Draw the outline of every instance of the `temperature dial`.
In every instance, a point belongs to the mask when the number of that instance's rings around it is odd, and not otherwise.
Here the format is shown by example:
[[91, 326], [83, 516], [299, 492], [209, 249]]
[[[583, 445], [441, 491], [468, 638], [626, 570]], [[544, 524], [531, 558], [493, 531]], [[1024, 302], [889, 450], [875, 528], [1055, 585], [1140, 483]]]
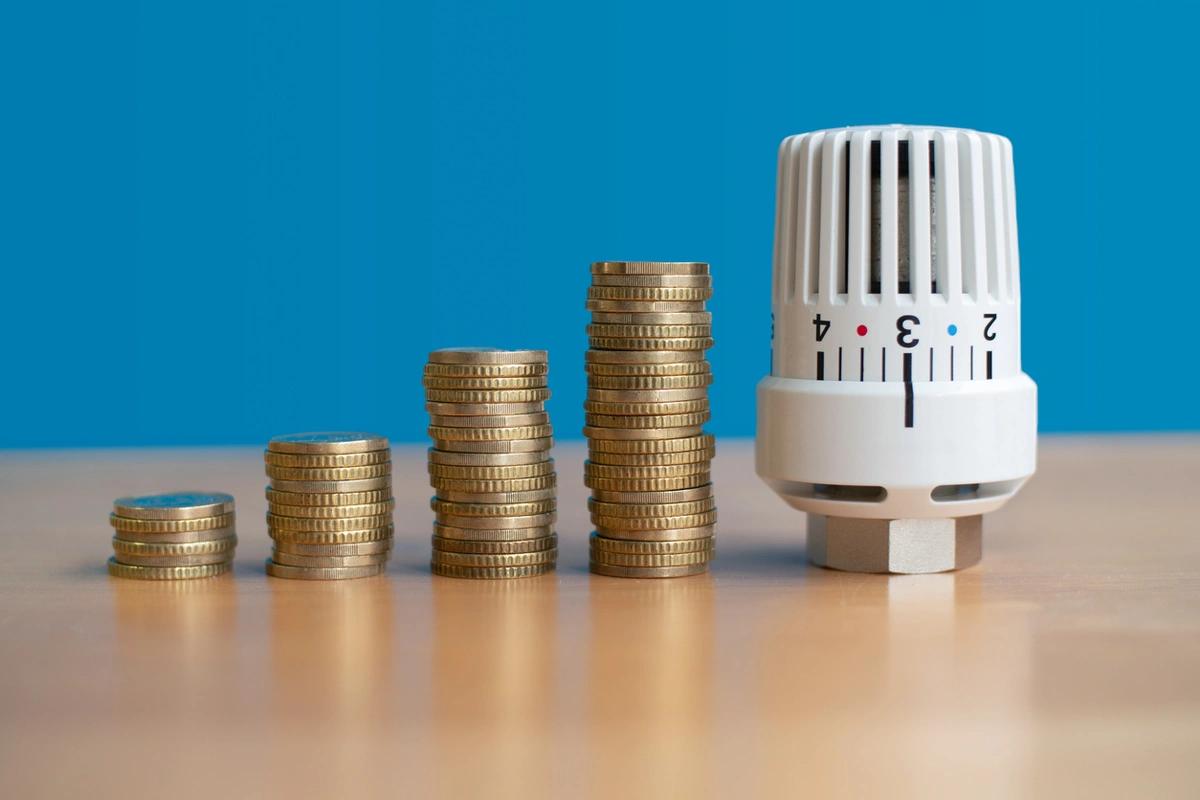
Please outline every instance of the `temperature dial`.
[[958, 129], [896, 125], [819, 131], [785, 138], [779, 151], [772, 307], [773, 311], [771, 372], [758, 387], [757, 471], [791, 506], [809, 513], [809, 556], [815, 563], [840, 569], [877, 572], [933, 572], [970, 566], [981, 558], [982, 515], [1003, 505], [1034, 472], [1036, 459], [1036, 385], [1020, 368], [1018, 255], [1011, 145], [1003, 136]]

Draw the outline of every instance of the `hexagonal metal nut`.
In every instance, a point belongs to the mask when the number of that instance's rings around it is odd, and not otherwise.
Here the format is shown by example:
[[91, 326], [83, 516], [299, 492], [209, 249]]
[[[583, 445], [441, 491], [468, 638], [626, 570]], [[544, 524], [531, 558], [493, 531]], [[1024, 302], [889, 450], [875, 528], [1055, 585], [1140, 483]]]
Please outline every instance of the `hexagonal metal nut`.
[[857, 572], [915, 574], [940, 572], [974, 566], [982, 557], [982, 515], [957, 518], [891, 520], [836, 517], [808, 514], [808, 555], [813, 564], [839, 570]]

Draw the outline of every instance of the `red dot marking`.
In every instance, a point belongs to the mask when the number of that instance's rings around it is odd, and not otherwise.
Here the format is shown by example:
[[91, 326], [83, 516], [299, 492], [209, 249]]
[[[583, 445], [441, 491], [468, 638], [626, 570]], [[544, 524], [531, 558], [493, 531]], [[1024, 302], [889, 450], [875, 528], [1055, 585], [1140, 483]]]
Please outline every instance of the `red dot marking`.
[[866, 325], [861, 324], [857, 326], [856, 330], [859, 337], [864, 336], [868, 333], [868, 329]]

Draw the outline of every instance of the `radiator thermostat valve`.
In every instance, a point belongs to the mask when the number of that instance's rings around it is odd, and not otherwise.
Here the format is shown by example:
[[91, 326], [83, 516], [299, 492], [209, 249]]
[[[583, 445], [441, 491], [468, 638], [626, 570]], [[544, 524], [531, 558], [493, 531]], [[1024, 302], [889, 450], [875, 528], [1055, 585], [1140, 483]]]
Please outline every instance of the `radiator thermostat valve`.
[[894, 125], [820, 131], [785, 138], [779, 151], [772, 307], [773, 313], [771, 374], [758, 385], [757, 473], [790, 505], [809, 514], [808, 555], [817, 564], [853, 572], [934, 573], [969, 566], [981, 557], [982, 515], [1002, 506], [1034, 472], [1036, 459], [1036, 385], [1020, 368], [1018, 255], [1011, 144], [1002, 136], [959, 129]]

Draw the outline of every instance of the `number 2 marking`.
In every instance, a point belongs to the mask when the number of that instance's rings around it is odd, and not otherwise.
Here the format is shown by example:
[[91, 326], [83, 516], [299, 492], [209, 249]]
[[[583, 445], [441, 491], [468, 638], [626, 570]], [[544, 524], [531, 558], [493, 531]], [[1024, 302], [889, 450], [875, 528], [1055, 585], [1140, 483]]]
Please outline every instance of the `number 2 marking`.
[[997, 334], [991, 330], [997, 319], [997, 314], [993, 313], [988, 313], [983, 315], [987, 320], [983, 333], [985, 340], [992, 341], [997, 338]]

